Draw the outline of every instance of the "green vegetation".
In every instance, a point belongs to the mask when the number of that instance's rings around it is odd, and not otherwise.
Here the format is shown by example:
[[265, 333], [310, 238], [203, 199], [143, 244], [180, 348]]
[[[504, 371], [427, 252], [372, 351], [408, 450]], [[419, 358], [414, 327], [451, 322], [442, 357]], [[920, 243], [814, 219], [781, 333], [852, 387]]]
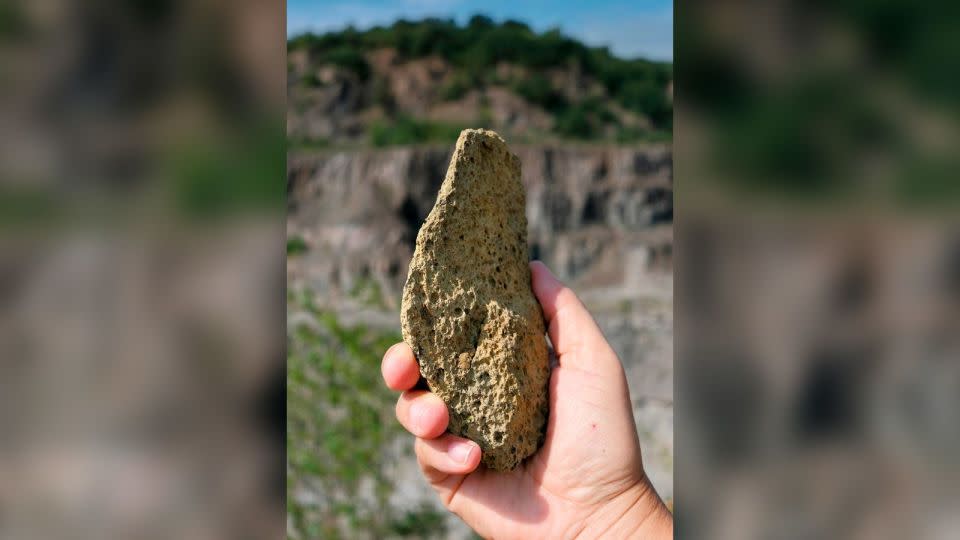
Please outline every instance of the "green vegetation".
[[563, 112], [557, 119], [556, 131], [562, 135], [574, 138], [588, 139], [594, 137], [596, 133], [595, 125], [589, 120], [587, 111], [582, 107], [573, 107]]
[[[802, 209], [806, 206], [841, 209], [888, 207], [913, 211], [954, 213], [959, 196], [957, 138], [952, 127], [960, 110], [960, 79], [944, 66], [956, 65], [960, 48], [944, 10], [919, 10], [906, 2], [842, 0], [819, 10], [817, 26], [849, 36], [848, 47], [859, 55], [836, 57], [832, 48], [803, 51], [801, 63], [789, 53], [776, 73], [748, 68], [733, 42], [709, 31], [706, 20], [687, 16], [676, 51], [683, 59], [683, 100], [695, 112], [705, 151], [703, 169], [711, 172], [706, 177], [683, 184], [690, 188], [700, 181], [745, 207], [754, 208], [759, 203]], [[954, 14], [960, 4], [947, 4]]]
[[467, 76], [462, 73], [458, 73], [447, 83], [442, 86], [440, 90], [441, 99], [448, 101], [453, 101], [458, 100], [465, 96], [473, 85]]
[[382, 354], [391, 345], [401, 340], [400, 334], [358, 326], [349, 327], [341, 324], [334, 315], [316, 308], [309, 293], [289, 293], [288, 312], [306, 314], [304, 322], [288, 327], [287, 434], [287, 483], [288, 535], [292, 538], [334, 538], [415, 536], [421, 538], [442, 536], [445, 527], [444, 514], [427, 505], [408, 511], [399, 511], [388, 504], [394, 486], [387, 474], [388, 467], [396, 461], [398, 448], [409, 452], [410, 444], [399, 446], [392, 444], [404, 432], [393, 416], [396, 396], [381, 383], [379, 365]]
[[[559, 113], [557, 118], [556, 131], [563, 136], [582, 139], [594, 139], [602, 136], [604, 126], [612, 124], [618, 126], [621, 142], [627, 142], [634, 139], [628, 138], [633, 132], [621, 127], [618, 120], [613, 114], [600, 100], [594, 98], [585, 100], [571, 106], [563, 108]], [[641, 138], [647, 133], [637, 131], [637, 139]]]
[[[476, 15], [465, 25], [458, 25], [455, 21], [431, 18], [416, 22], [400, 20], [388, 27], [378, 26], [362, 32], [352, 28], [322, 35], [304, 34], [288, 40], [288, 50], [308, 50], [312, 58], [339, 65], [357, 72], [363, 78], [369, 76], [370, 68], [362, 58], [365, 52], [387, 47], [395, 49], [401, 61], [436, 55], [448, 61], [456, 71], [453, 79], [440, 89], [441, 100], [458, 100], [471, 89], [493, 84], [505, 84], [529, 102], [541, 106], [555, 116], [558, 135], [579, 138], [593, 138], [598, 136], [604, 124], [620, 126], [615, 117], [588, 103], [572, 103], [548, 80], [547, 71], [551, 69], [574, 69], [599, 82], [608, 96], [629, 111], [649, 118], [657, 132], [669, 132], [672, 128], [672, 104], [665, 90], [672, 79], [672, 63], [639, 59], [622, 59], [612, 55], [607, 48], [589, 47], [555, 30], [537, 33], [521, 22], [509, 21], [497, 23], [485, 16]], [[398, 144], [431, 140], [432, 134], [442, 133], [442, 128], [399, 118], [395, 129], [406, 130], [397, 136], [381, 132], [370, 135], [375, 144]], [[498, 80], [496, 65], [506, 63], [524, 68], [525, 75], [509, 81]], [[617, 138], [624, 140], [633, 132], [626, 130]]]
[[623, 85], [620, 92], [620, 102], [628, 109], [636, 111], [642, 111], [650, 118], [654, 125], [660, 128], [668, 129], [672, 127], [672, 107], [666, 100], [664, 90], [638, 81], [630, 81]]
[[539, 105], [548, 111], [555, 113], [563, 111], [568, 105], [566, 98], [560, 92], [553, 88], [551, 84], [547, 78], [540, 74], [533, 74], [532, 76], [519, 80], [512, 85], [513, 90], [519, 95], [531, 103]]
[[272, 120], [215, 140], [198, 137], [191, 140], [176, 140], [165, 154], [163, 173], [171, 178], [172, 197], [178, 211], [191, 219], [212, 220], [239, 213], [273, 212], [283, 208], [285, 199], [284, 184], [278, 181], [285, 169], [286, 143], [283, 124]]
[[330, 147], [330, 140], [325, 137], [293, 137], [287, 136], [287, 151], [294, 150], [320, 150]]
[[362, 52], [348, 45], [344, 45], [324, 52], [320, 57], [320, 63], [329, 63], [346, 69], [355, 72], [361, 80], [366, 80], [370, 73], [370, 67], [363, 55]]
[[27, 19], [21, 6], [14, 2], [5, 2], [0, 5], [0, 39], [15, 38], [22, 37], [26, 32], [28, 28]]
[[316, 73], [311, 72], [305, 75], [300, 82], [301, 85], [307, 88], [318, 88], [322, 86], [322, 82], [319, 78]]
[[391, 121], [377, 121], [372, 124], [369, 131], [370, 141], [373, 146], [380, 147], [394, 145], [415, 144], [431, 142], [441, 142], [448, 143], [458, 137], [461, 130], [469, 126], [418, 120], [406, 115], [402, 115]]
[[672, 132], [656, 130], [652, 131], [636, 128], [622, 127], [617, 130], [616, 140], [623, 143], [634, 142], [641, 142], [660, 143], [672, 141]]
[[294, 236], [287, 239], [286, 246], [286, 252], [287, 256], [296, 256], [304, 253], [308, 251], [308, 245], [302, 237], [298, 236]]
[[385, 111], [392, 112], [396, 105], [392, 94], [390, 90], [388, 81], [382, 77], [378, 77], [373, 81], [372, 98], [374, 103], [379, 105], [384, 108]]
[[362, 276], [357, 278], [349, 293], [351, 297], [359, 301], [366, 306], [384, 309], [388, 306], [379, 282], [369, 277]]
[[328, 148], [331, 144], [328, 138], [322, 137], [287, 137], [287, 144], [288, 150], [318, 150]]

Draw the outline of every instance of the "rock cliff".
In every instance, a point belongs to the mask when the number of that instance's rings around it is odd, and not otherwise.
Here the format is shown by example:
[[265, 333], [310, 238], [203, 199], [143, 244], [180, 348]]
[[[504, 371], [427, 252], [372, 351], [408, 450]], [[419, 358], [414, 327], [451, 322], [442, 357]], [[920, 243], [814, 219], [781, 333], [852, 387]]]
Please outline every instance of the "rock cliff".
[[[288, 237], [301, 237], [307, 248], [304, 254], [288, 261], [288, 275], [292, 283], [305, 284], [326, 298], [345, 301], [360, 287], [375, 286], [386, 309], [396, 308], [418, 229], [432, 207], [451, 156], [451, 147], [404, 147], [384, 150], [334, 151], [290, 156], [288, 164]], [[672, 152], [668, 146], [627, 147], [578, 145], [513, 146], [522, 163], [522, 179], [528, 194], [526, 205], [531, 257], [543, 260], [562, 278], [583, 289], [631, 288], [637, 275], [648, 269], [670, 269], [672, 249]]]

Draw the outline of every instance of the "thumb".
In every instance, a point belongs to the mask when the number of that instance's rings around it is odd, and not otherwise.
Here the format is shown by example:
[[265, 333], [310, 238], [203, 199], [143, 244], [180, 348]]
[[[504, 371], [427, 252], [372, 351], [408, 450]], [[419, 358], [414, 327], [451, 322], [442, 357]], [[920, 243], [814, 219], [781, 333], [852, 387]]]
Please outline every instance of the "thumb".
[[557, 354], [559, 365], [599, 374], [611, 374], [622, 372], [620, 362], [591, 315], [573, 291], [555, 277], [545, 264], [539, 261], [532, 261], [530, 265], [533, 291], [542, 307], [549, 337]]
[[[562, 283], [538, 260], [531, 263], [532, 287], [543, 309], [549, 335], [558, 356], [558, 366], [551, 375], [550, 388], [551, 412], [548, 421], [545, 461], [553, 454], [570, 470], [583, 472], [578, 481], [591, 478], [600, 471], [609, 472], [611, 463], [621, 466], [630, 479], [635, 479], [639, 469], [628, 464], [640, 464], [640, 454], [629, 391], [624, 371], [616, 354], [583, 304], [572, 291]], [[586, 440], [592, 441], [592, 446], [584, 446]], [[595, 451], [598, 447], [604, 449], [599, 454]]]

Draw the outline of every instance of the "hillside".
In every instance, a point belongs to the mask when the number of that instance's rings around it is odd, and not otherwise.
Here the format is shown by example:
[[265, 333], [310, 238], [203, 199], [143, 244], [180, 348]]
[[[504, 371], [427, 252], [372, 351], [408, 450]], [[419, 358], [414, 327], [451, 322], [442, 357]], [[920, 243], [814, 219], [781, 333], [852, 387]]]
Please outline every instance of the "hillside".
[[449, 20], [429, 19], [417, 22], [399, 21], [388, 27], [375, 27], [365, 31], [350, 29], [321, 35], [305, 34], [288, 40], [288, 137], [294, 148], [314, 148], [330, 146], [379, 146], [441, 141], [448, 144], [465, 127], [487, 127], [497, 130], [514, 142], [540, 142], [570, 139], [616, 142], [631, 142], [669, 139], [672, 126], [672, 63], [619, 59], [604, 48], [591, 48], [554, 30], [538, 34], [523, 23], [509, 21], [498, 23], [478, 14], [463, 26]]

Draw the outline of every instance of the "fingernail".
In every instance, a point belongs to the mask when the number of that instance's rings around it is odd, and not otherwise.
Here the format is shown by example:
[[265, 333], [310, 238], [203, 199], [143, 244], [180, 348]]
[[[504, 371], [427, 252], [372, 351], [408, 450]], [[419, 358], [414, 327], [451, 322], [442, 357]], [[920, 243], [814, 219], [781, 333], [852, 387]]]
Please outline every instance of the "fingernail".
[[414, 427], [419, 434], [425, 432], [425, 419], [427, 412], [427, 407], [421, 403], [415, 402], [411, 405], [410, 411], [411, 419]]
[[467, 462], [474, 447], [474, 444], [463, 441], [455, 441], [449, 446], [448, 451], [450, 458], [456, 462], [463, 464]]

